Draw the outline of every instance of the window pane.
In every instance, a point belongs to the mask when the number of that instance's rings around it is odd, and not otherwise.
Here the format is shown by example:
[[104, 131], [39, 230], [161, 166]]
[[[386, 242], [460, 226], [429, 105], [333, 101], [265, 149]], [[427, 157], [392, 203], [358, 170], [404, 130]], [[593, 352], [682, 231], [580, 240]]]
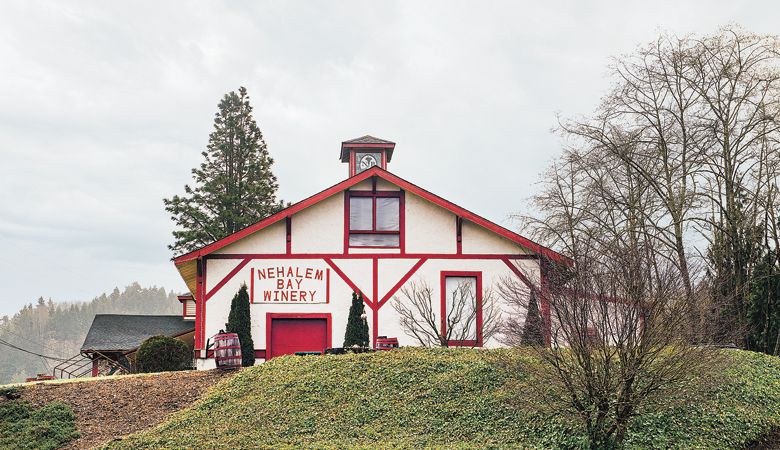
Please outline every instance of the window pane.
[[382, 231], [399, 231], [400, 229], [399, 223], [400, 223], [399, 215], [400, 211], [400, 198], [377, 197], [376, 202], [377, 211], [376, 214], [376, 229]]
[[400, 243], [398, 234], [364, 234], [350, 233], [349, 240], [349, 245], [356, 247], [367, 246], [390, 247], [398, 247]]
[[446, 301], [446, 311], [442, 312], [446, 315], [447, 327], [450, 340], [477, 340], [476, 307], [476, 277], [445, 277]]
[[349, 212], [350, 230], [373, 230], [373, 212], [372, 199], [368, 197], [350, 197], [350, 210]]

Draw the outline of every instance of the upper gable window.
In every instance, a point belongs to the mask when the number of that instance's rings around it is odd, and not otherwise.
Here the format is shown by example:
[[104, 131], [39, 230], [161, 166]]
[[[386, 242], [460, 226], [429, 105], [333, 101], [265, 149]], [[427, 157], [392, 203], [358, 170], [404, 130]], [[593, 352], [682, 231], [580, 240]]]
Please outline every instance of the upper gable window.
[[347, 191], [348, 219], [348, 247], [355, 247], [400, 248], [402, 227], [401, 212], [401, 191]]

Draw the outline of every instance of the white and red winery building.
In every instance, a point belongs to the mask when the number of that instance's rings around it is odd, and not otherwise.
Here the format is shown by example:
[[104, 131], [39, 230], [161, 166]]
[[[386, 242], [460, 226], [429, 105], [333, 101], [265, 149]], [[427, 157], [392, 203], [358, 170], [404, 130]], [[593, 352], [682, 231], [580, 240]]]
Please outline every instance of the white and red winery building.
[[[197, 368], [214, 368], [213, 352], [206, 348], [209, 338], [225, 327], [232, 299], [244, 283], [249, 289], [253, 341], [257, 361], [299, 351], [319, 351], [342, 344], [353, 291], [363, 293], [372, 346], [379, 335], [397, 337], [401, 345], [416, 345], [416, 339], [406, 335], [390, 302], [406, 284], [423, 281], [433, 289], [438, 317], [446, 314], [448, 292], [456, 282], [473, 286], [477, 315], [468, 346], [493, 347], [501, 345], [500, 338], [482, 340], [480, 307], [482, 293], [505, 277], [518, 277], [526, 283], [544, 285], [547, 262], [565, 261], [563, 256], [440, 197], [386, 170], [396, 148], [393, 142], [366, 136], [341, 143], [340, 160], [349, 166], [349, 178], [235, 233], [173, 260], [192, 295], [180, 296], [185, 319], [194, 320], [194, 345]], [[549, 326], [549, 308], [542, 299], [540, 307], [545, 323]], [[502, 314], [521, 314], [505, 305], [498, 305]]]

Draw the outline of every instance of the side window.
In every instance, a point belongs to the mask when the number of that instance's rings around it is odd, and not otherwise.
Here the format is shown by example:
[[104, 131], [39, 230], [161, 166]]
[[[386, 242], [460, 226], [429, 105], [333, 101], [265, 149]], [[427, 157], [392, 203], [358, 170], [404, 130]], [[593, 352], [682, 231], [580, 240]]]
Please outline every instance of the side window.
[[442, 335], [447, 337], [449, 346], [482, 346], [482, 311], [481, 272], [443, 272], [441, 286], [442, 293], [441, 310], [441, 321]]
[[400, 210], [401, 206], [400, 192], [378, 192], [348, 191], [348, 243], [349, 247], [365, 247], [400, 248], [401, 218]]

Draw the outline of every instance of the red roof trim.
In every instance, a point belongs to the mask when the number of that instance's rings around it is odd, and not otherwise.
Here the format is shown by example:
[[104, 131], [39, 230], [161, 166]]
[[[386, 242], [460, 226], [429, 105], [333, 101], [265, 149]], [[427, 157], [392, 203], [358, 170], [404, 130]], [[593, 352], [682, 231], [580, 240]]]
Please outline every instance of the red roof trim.
[[568, 264], [572, 261], [569, 258], [505, 228], [493, 222], [467, 210], [407, 181], [400, 178], [386, 171], [382, 171], [378, 175], [388, 181], [395, 184], [448, 210], [465, 219], [466, 219], [527, 248], [536, 253], [549, 258], [557, 262], [563, 262]]
[[249, 226], [203, 247], [175, 258], [174, 261], [177, 265], [197, 258], [210, 253], [239, 240], [246, 236], [277, 222], [352, 186], [377, 174], [373, 167], [322, 191]]
[[536, 253], [556, 261], [568, 264], [572, 262], [569, 258], [524, 237], [469, 211], [392, 174], [377, 166], [373, 167], [299, 202], [246, 228], [201, 248], [175, 258], [173, 262], [177, 265], [209, 254], [296, 213], [373, 176], [377, 176], [440, 206], [455, 214], [489, 230]]
[[342, 146], [344, 148], [394, 148], [396, 143], [343, 143]]

